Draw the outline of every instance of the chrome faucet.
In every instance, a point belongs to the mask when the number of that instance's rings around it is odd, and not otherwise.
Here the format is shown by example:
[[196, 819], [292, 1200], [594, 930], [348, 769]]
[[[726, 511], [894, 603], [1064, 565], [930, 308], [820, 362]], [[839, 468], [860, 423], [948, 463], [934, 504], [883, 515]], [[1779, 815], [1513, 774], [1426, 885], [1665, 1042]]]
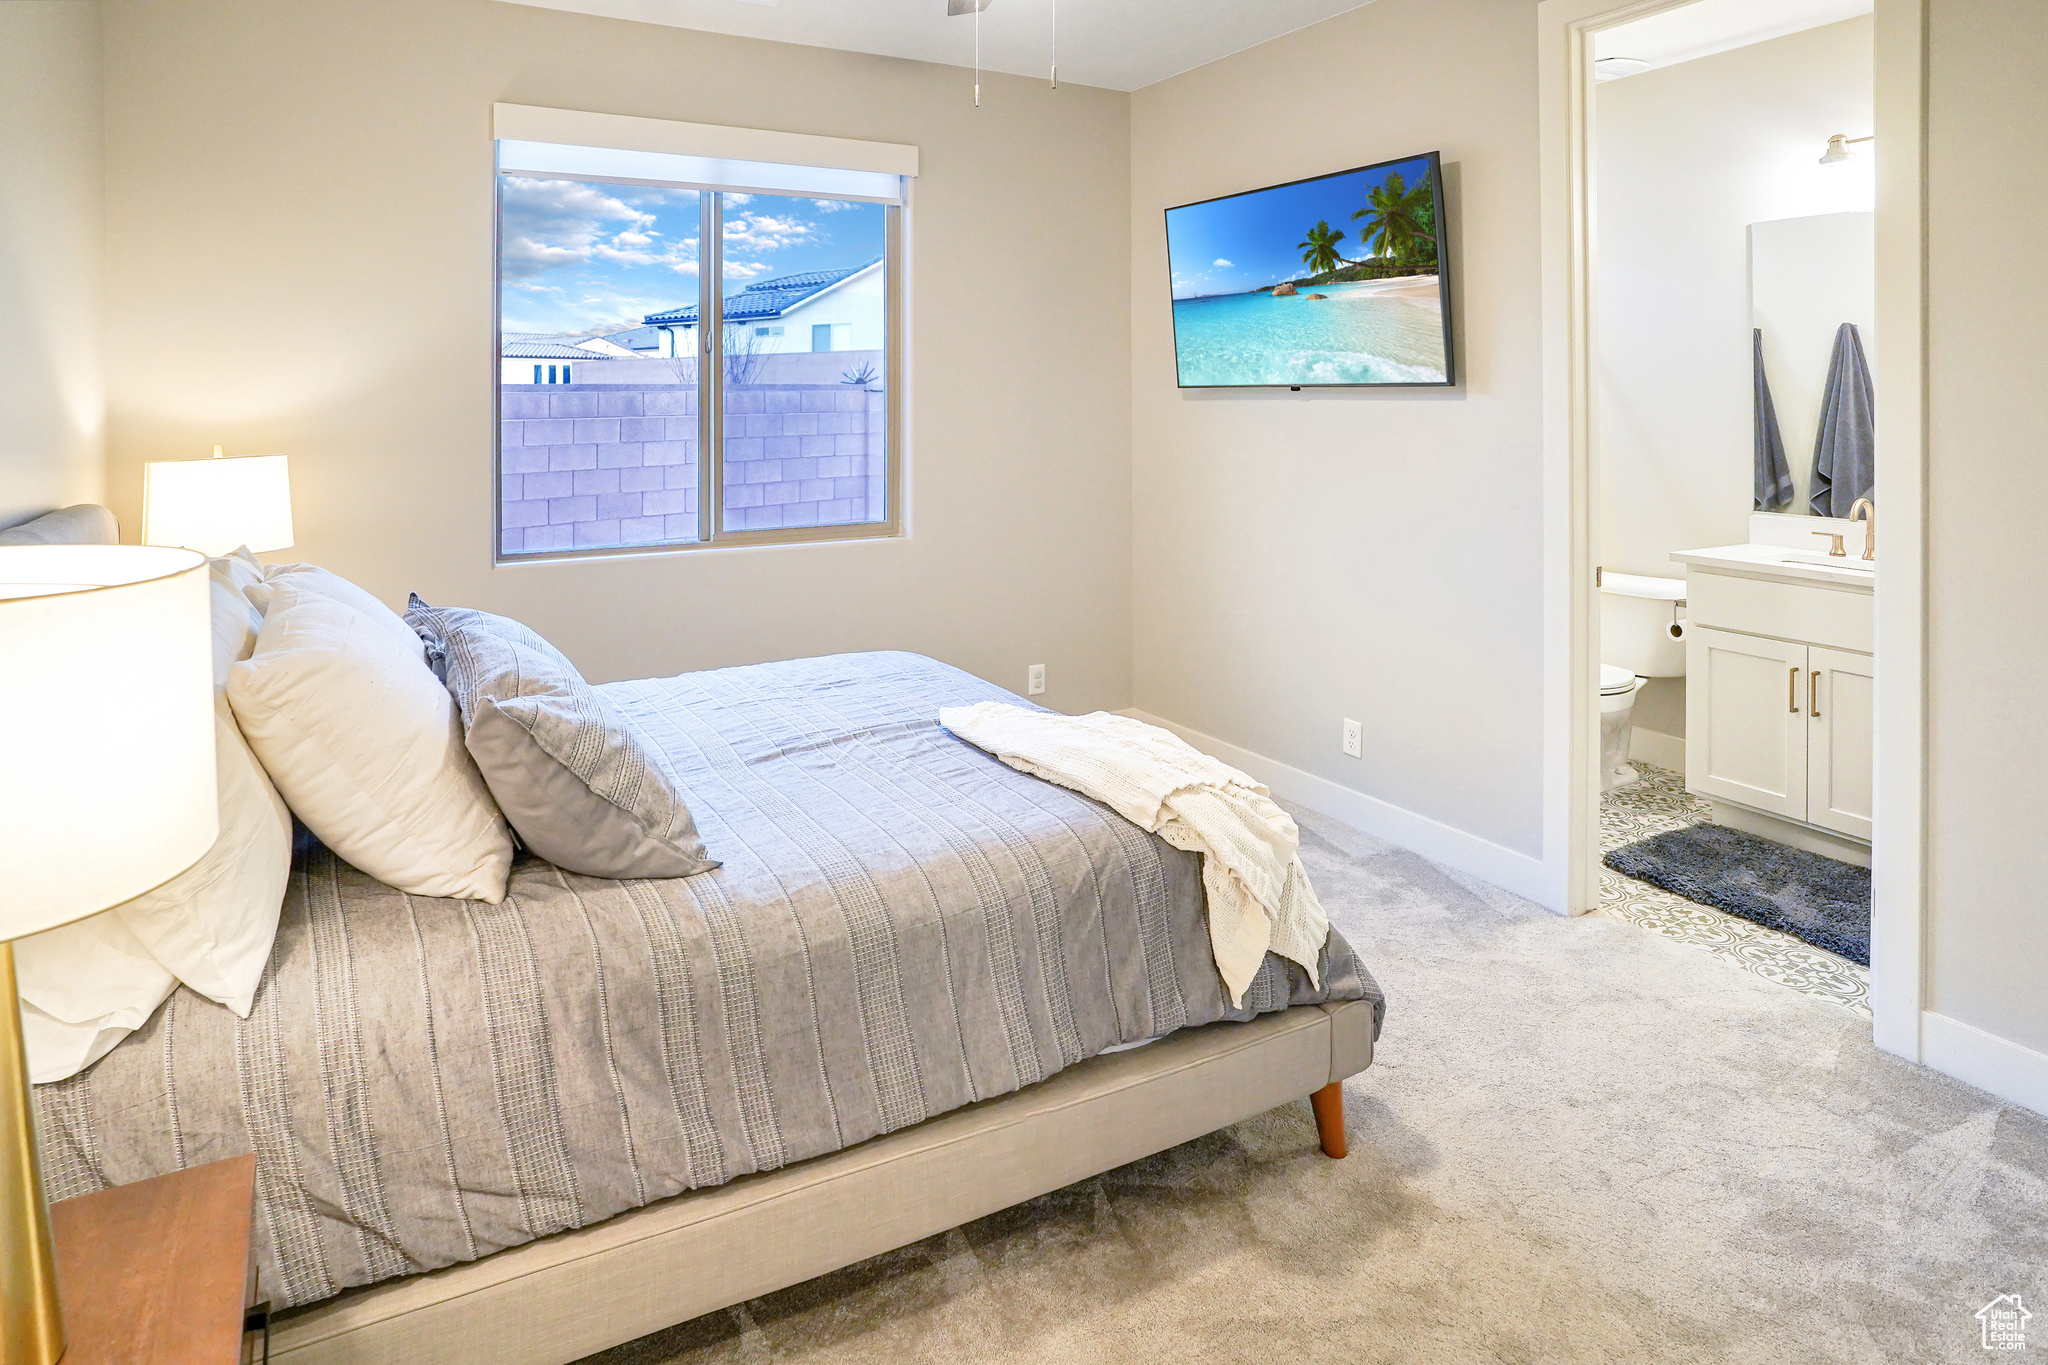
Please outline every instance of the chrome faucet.
[[1867, 561], [1875, 561], [1876, 525], [1875, 505], [1870, 498], [1860, 498], [1853, 504], [1849, 519], [1852, 523], [1858, 520], [1866, 521], [1865, 547], [1861, 558]]

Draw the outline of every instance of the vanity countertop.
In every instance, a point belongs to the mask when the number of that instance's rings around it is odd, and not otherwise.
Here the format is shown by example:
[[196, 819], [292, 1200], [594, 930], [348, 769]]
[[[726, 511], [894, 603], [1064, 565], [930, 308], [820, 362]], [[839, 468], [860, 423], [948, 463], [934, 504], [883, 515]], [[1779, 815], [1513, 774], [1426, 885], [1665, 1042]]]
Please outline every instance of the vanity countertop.
[[1766, 544], [1744, 544], [1675, 552], [1670, 557], [1675, 562], [1716, 572], [1780, 582], [1810, 584], [1868, 592], [1874, 589], [1875, 563], [1854, 557], [1832, 560], [1825, 553]]

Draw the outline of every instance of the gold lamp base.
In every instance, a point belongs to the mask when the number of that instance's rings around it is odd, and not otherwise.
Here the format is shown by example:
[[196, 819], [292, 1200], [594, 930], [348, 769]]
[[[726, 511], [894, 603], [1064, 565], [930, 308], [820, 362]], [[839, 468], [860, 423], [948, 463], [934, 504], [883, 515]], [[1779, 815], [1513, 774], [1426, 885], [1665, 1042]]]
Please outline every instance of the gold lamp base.
[[64, 1355], [65, 1343], [56, 1282], [54, 1248], [39, 1169], [37, 1145], [11, 943], [0, 940], [0, 1365], [52, 1365]]

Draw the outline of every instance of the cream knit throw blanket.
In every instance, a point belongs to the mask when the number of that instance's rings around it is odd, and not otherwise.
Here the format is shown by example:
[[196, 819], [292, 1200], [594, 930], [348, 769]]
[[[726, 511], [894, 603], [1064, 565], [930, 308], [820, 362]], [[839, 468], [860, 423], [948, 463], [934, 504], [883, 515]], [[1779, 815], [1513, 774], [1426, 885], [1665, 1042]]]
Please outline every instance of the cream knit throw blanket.
[[1271, 799], [1269, 790], [1237, 770], [1202, 753], [1167, 731], [1103, 711], [1072, 718], [991, 701], [939, 711], [940, 724], [1019, 770], [1088, 795], [1177, 848], [1200, 853], [1214, 961], [1235, 1006], [1269, 951], [1301, 965], [1318, 986], [1318, 958], [1330, 927], [1297, 854], [1299, 835], [1295, 821]]

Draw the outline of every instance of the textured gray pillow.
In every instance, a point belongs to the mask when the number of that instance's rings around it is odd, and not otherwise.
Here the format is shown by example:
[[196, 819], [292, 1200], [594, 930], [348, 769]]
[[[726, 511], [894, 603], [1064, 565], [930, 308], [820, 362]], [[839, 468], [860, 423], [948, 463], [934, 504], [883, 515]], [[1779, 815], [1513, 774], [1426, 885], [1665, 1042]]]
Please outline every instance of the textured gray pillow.
[[431, 607], [414, 594], [404, 619], [418, 632], [458, 704], [470, 752], [505, 815], [528, 849], [567, 871], [610, 878], [680, 877], [715, 869], [664, 756], [591, 687], [566, 658], [535, 633], [513, 620], [470, 609]]

